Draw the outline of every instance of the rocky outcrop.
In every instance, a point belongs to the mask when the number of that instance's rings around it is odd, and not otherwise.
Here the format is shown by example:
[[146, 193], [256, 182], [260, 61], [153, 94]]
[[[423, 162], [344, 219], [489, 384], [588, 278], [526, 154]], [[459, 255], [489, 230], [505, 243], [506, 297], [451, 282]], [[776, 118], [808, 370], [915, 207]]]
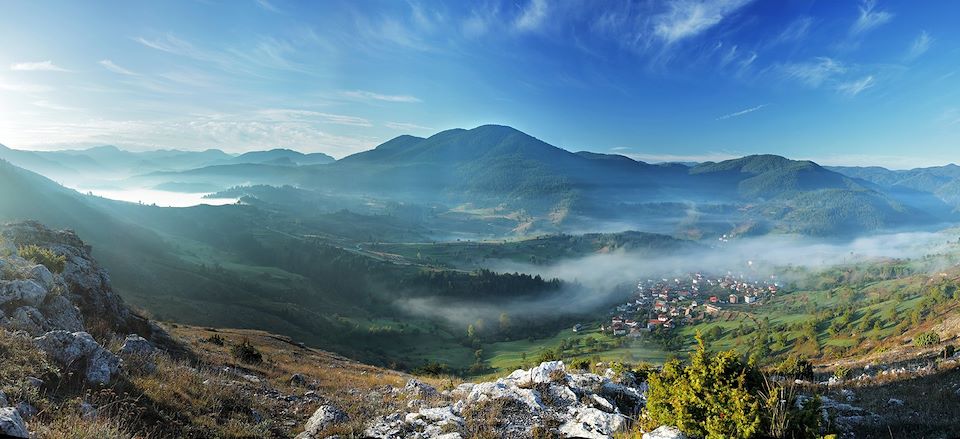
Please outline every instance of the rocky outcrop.
[[81, 373], [86, 382], [94, 384], [107, 384], [119, 371], [120, 359], [102, 347], [87, 332], [70, 332], [59, 330], [50, 332], [33, 340], [36, 345], [63, 368]]
[[[85, 245], [73, 231], [53, 231], [36, 222], [21, 222], [0, 227], [0, 243], [4, 247], [0, 257], [0, 326], [15, 330], [22, 330], [38, 337], [50, 331], [62, 330], [73, 333], [87, 330], [90, 323], [100, 331], [106, 330], [118, 334], [138, 334], [174, 356], [185, 356], [189, 353], [157, 325], [131, 311], [111, 286], [109, 276], [92, 258], [90, 246]], [[20, 257], [18, 247], [34, 244], [64, 258], [63, 272], [53, 273], [46, 267]]]
[[[431, 399], [408, 405], [413, 411], [393, 413], [379, 418], [368, 424], [363, 436], [377, 438], [418, 438], [469, 437], [476, 434], [478, 428], [488, 435], [507, 438], [523, 438], [532, 436], [536, 432], [548, 432], [553, 436], [606, 439], [627, 428], [628, 418], [633, 417], [642, 407], [645, 390], [629, 377], [613, 375], [609, 377], [586, 373], [568, 373], [563, 362], [547, 362], [528, 370], [517, 370], [506, 377], [493, 382], [463, 384], [452, 390], [435, 395]], [[424, 396], [431, 392], [422, 390], [423, 383], [411, 381], [401, 393]], [[605, 388], [617, 391], [603, 393]], [[624, 395], [629, 397], [617, 400]]]

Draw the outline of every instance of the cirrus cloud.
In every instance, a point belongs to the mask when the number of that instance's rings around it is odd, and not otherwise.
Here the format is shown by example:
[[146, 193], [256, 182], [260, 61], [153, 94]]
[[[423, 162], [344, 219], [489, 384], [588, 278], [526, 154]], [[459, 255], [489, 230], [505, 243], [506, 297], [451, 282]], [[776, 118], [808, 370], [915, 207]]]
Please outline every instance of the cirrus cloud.
[[69, 70], [56, 65], [50, 59], [45, 61], [31, 62], [25, 62], [15, 63], [10, 66], [10, 69], [16, 71], [41, 71], [64, 72], [69, 72]]

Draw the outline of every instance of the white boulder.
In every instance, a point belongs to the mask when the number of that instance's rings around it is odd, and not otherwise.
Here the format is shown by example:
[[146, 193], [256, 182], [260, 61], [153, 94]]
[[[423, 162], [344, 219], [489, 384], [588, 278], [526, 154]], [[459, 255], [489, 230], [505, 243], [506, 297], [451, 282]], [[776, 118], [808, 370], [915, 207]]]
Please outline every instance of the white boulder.
[[519, 386], [527, 386], [535, 384], [542, 384], [560, 381], [565, 381], [567, 376], [565, 366], [562, 361], [543, 362], [529, 371], [528, 373], [519, 375], [515, 380]]
[[538, 411], [544, 408], [543, 402], [539, 394], [536, 390], [519, 388], [515, 384], [501, 380], [496, 382], [490, 382], [478, 384], [474, 387], [467, 399], [467, 403], [471, 404], [490, 400], [507, 399], [518, 402], [529, 411]]
[[303, 432], [296, 436], [296, 439], [309, 439], [320, 438], [323, 431], [333, 425], [345, 422], [349, 419], [348, 415], [341, 410], [331, 405], [323, 405], [316, 410], [306, 424]]
[[642, 439], [685, 439], [688, 437], [675, 427], [669, 426], [661, 426], [654, 430], [643, 434]]
[[571, 437], [593, 439], [608, 439], [626, 426], [626, 420], [618, 414], [609, 413], [593, 408], [583, 408], [576, 411], [573, 418], [562, 424], [558, 430], [567, 437]]
[[70, 368], [75, 368], [82, 371], [87, 382], [95, 384], [107, 384], [119, 371], [120, 359], [99, 345], [88, 332], [70, 332], [62, 330], [48, 332], [43, 336], [33, 339], [36, 345], [62, 366]]

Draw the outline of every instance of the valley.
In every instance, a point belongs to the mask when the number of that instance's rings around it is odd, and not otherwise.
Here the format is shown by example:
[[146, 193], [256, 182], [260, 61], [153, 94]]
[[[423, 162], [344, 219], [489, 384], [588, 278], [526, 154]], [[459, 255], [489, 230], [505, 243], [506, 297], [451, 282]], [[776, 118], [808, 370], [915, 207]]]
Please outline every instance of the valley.
[[[765, 155], [701, 165], [650, 165], [623, 157], [567, 152], [507, 127], [487, 126], [441, 133], [428, 139], [402, 136], [368, 152], [333, 162], [287, 161], [271, 157], [300, 157], [284, 150], [230, 157], [210, 152], [129, 153], [110, 147], [70, 153], [43, 153], [44, 160], [72, 160], [87, 153], [86, 163], [99, 163], [95, 174], [120, 175], [132, 182], [145, 175], [166, 189], [221, 188], [202, 198], [186, 193], [174, 197], [177, 203], [229, 204], [171, 208], [120, 202], [74, 192], [7, 164], [7, 188], [23, 187], [3, 200], [6, 219], [33, 219], [76, 229], [88, 237], [127, 300], [158, 319], [198, 325], [263, 329], [283, 334], [372, 363], [407, 370], [431, 368], [467, 376], [504, 373], [542, 357], [659, 363], [692, 347], [694, 333], [704, 332], [718, 348], [733, 348], [773, 360], [791, 354], [830, 355], [894, 333], [892, 319], [881, 319], [893, 298], [858, 306], [875, 290], [929, 270], [916, 266], [932, 253], [943, 259], [954, 253], [940, 245], [953, 238], [935, 233], [952, 210], [920, 212], [895, 192], [812, 164]], [[474, 166], [485, 159], [496, 169], [510, 162], [502, 154], [530, 157], [499, 171], [516, 193], [478, 182], [471, 188], [456, 186], [482, 178]], [[896, 266], [873, 282], [853, 285], [847, 279], [813, 282], [833, 270], [886, 270]], [[840, 315], [824, 315], [827, 309], [841, 304], [849, 308], [845, 324], [870, 329], [869, 335], [847, 336], [829, 330]], [[451, 179], [430, 190], [417, 184], [413, 176], [442, 166]], [[54, 194], [76, 207], [45, 211], [40, 204], [24, 203]], [[116, 241], [99, 226], [106, 219], [133, 239]], [[365, 176], [345, 187], [332, 176], [346, 172]], [[547, 186], [527, 180], [540, 171], [558, 179]], [[30, 166], [29, 152], [15, 151], [6, 156]], [[897, 312], [910, 312], [920, 299], [901, 300]], [[625, 329], [609, 330], [616, 315], [631, 324]], [[371, 186], [376, 179], [396, 179], [390, 189]], [[906, 220], [918, 236], [896, 234]], [[869, 197], [879, 210], [849, 203]], [[857, 288], [838, 302], [836, 288]], [[264, 183], [238, 185], [231, 175]], [[629, 299], [642, 308], [614, 309]], [[143, 167], [148, 156], [154, 169], [182, 169], [158, 172]], [[74, 169], [72, 179], [93, 178]], [[617, 191], [602, 189], [618, 178]], [[585, 331], [572, 334], [574, 324], [584, 324]], [[668, 195], [685, 202], [655, 201]], [[898, 243], [881, 251], [886, 240]], [[613, 226], [618, 232], [596, 232]]]

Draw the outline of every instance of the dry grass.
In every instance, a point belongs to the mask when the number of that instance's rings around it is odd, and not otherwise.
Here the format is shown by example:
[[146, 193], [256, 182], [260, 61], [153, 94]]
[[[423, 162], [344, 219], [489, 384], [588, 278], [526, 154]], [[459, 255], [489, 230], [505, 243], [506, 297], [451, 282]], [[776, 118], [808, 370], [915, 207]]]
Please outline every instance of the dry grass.
[[[305, 347], [288, 338], [254, 330], [212, 329], [177, 325], [166, 328], [178, 338], [189, 343], [204, 364], [234, 367], [265, 380], [264, 384], [288, 395], [302, 395], [311, 389], [319, 396], [319, 400], [290, 408], [283, 404], [259, 407], [265, 419], [272, 420], [276, 428], [288, 435], [298, 432], [320, 404], [333, 404], [350, 415], [350, 421], [323, 431], [324, 435], [360, 436], [367, 422], [374, 417], [387, 414], [407, 405], [410, 399], [408, 395], [386, 391], [390, 388], [402, 388], [412, 376], [362, 364], [335, 354]], [[230, 352], [231, 348], [246, 338], [263, 356], [263, 362], [256, 364], [244, 364], [236, 360]], [[449, 378], [417, 378], [439, 388], [456, 386], [460, 382]], [[307, 387], [300, 387], [290, 384], [290, 377], [296, 373], [306, 377]], [[223, 346], [208, 341], [215, 335], [224, 341]], [[425, 401], [429, 405], [437, 402]]]
[[[391, 389], [403, 387], [412, 376], [364, 365], [334, 354], [304, 347], [286, 338], [258, 331], [236, 330], [209, 330], [203, 328], [169, 325], [167, 329], [191, 348], [198, 358], [194, 363], [174, 360], [165, 355], [157, 355], [155, 371], [150, 372], [127, 361], [123, 374], [106, 387], [88, 387], [73, 376], [60, 376], [27, 336], [22, 338], [0, 329], [0, 381], [3, 391], [15, 402], [25, 401], [39, 408], [39, 413], [28, 423], [38, 438], [207, 438], [250, 438], [293, 437], [320, 404], [332, 404], [348, 413], [351, 421], [329, 429], [324, 435], [361, 436], [365, 424], [373, 417], [393, 412], [407, 405], [412, 396]], [[254, 365], [239, 363], [229, 351], [244, 338], [263, 354], [263, 362]], [[460, 383], [450, 378], [420, 378], [431, 385], [450, 388]], [[290, 377], [297, 372], [306, 377], [306, 386], [291, 385]], [[114, 352], [119, 348], [119, 339], [106, 337], [100, 340]], [[41, 389], [30, 384], [29, 377], [38, 377], [47, 382]], [[84, 416], [83, 404], [96, 407], [96, 416]], [[223, 345], [207, 342], [215, 333], [223, 340]], [[439, 400], [423, 401], [425, 405], [441, 404]], [[314, 392], [315, 397], [305, 398], [307, 391]]]

